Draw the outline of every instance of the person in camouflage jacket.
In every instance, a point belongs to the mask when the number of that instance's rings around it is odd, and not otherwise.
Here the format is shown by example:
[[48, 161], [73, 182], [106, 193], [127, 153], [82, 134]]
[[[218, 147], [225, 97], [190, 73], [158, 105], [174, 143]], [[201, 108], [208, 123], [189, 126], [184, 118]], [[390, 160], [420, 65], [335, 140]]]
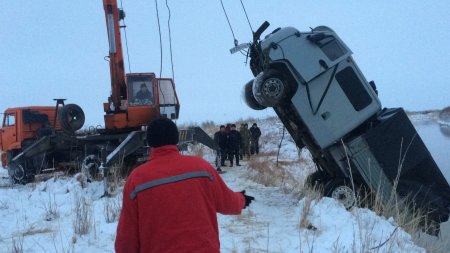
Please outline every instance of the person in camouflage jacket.
[[250, 129], [251, 134], [251, 138], [250, 151], [252, 155], [256, 153], [257, 154], [259, 154], [259, 139], [261, 135], [261, 133], [260, 129], [255, 122], [252, 126]]
[[241, 159], [243, 159], [243, 158], [246, 154], [249, 159], [250, 155], [250, 142], [251, 134], [249, 128], [248, 130], [248, 125], [247, 123], [243, 123], [242, 125], [241, 123], [240, 129], [239, 131], [241, 135], [240, 154]]

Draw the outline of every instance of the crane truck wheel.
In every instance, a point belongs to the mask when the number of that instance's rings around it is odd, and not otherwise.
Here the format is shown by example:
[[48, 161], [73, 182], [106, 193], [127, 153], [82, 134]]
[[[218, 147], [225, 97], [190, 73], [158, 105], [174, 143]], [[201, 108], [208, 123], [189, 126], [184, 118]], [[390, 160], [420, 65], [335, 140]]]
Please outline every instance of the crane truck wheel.
[[100, 170], [99, 170], [101, 162], [97, 155], [87, 155], [83, 160], [81, 167], [81, 171], [87, 178], [88, 182], [100, 178]]
[[342, 203], [347, 210], [352, 208], [352, 207], [356, 205], [356, 194], [351, 185], [347, 180], [340, 178], [335, 178], [337, 179], [333, 179], [324, 185], [324, 192], [325, 196], [330, 197], [335, 199], [339, 202]]
[[281, 103], [286, 99], [288, 99], [290, 94], [292, 93], [286, 78], [284, 76], [280, 71], [274, 69], [270, 69], [257, 75], [253, 87], [253, 95], [257, 102], [261, 105], [267, 107], [273, 107], [277, 106]]
[[8, 165], [8, 173], [11, 179], [14, 184], [25, 184], [31, 181], [31, 177], [28, 175], [27, 174], [25, 164], [17, 163], [19, 164], [12, 164]]
[[81, 129], [84, 124], [85, 120], [85, 116], [83, 110], [78, 105], [74, 104], [68, 104], [66, 105], [60, 109], [58, 115], [60, 124], [63, 129], [70, 132], [74, 132], [80, 129]]
[[258, 103], [253, 95], [253, 90], [252, 92], [253, 87], [254, 79], [251, 80], [245, 84], [243, 92], [243, 97], [246, 104], [252, 109], [257, 110], [262, 110], [267, 108]]

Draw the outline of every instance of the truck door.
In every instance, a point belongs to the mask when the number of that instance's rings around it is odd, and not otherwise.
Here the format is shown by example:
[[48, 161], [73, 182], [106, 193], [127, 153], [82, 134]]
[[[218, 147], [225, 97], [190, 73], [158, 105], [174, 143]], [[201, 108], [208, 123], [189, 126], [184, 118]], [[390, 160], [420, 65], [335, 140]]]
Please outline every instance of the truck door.
[[17, 124], [16, 119], [17, 121], [16, 113], [14, 112], [10, 112], [4, 114], [3, 124], [0, 133], [1, 131], [1, 150], [4, 151], [8, 151], [8, 150], [20, 148], [19, 142], [18, 144], [17, 142], [18, 139], [17, 134]]

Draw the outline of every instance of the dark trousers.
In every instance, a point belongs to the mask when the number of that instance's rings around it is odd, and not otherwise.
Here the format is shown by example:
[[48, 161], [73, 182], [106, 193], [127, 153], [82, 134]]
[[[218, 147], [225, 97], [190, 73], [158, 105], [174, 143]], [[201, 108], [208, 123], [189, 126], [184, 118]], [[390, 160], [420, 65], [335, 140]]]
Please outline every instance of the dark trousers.
[[250, 148], [250, 152], [252, 155], [256, 153], [257, 155], [259, 152], [259, 140], [257, 139], [252, 139], [251, 141]]
[[234, 156], [236, 159], [236, 164], [239, 165], [239, 148], [231, 149], [230, 150], [229, 154], [228, 152], [229, 159], [231, 164], [229, 165], [233, 165]]
[[220, 152], [220, 156], [221, 166], [222, 166], [226, 165], [224, 164], [227, 157], [228, 153], [227, 149], [221, 149]]

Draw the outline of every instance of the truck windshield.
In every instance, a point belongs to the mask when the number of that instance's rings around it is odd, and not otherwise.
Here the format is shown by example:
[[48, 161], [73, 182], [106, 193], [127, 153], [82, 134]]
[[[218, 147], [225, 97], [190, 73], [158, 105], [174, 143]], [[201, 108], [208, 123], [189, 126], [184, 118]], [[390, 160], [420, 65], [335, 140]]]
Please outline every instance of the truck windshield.
[[4, 122], [3, 123], [3, 127], [14, 126], [15, 124], [15, 114], [13, 113], [9, 113], [11, 114], [5, 114]]
[[316, 42], [316, 43], [321, 49], [328, 58], [332, 61], [336, 60], [347, 52], [340, 44], [336, 39], [335, 37], [331, 36], [327, 36], [320, 40]]

